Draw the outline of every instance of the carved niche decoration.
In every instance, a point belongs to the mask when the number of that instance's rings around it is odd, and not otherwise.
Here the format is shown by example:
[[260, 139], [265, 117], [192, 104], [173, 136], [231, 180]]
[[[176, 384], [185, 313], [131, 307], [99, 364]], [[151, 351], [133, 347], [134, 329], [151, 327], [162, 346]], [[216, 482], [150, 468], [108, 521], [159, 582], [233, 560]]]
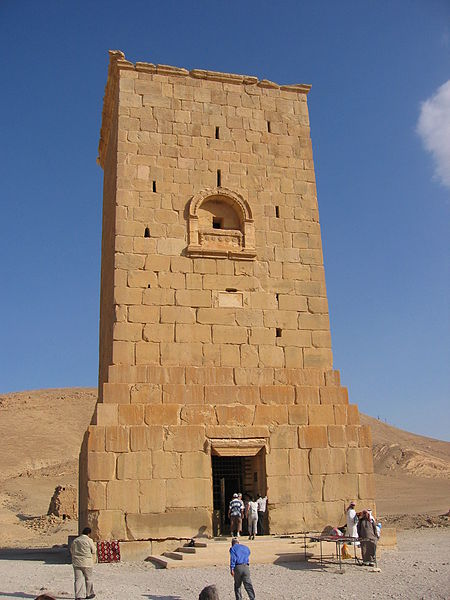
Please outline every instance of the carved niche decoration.
[[239, 194], [225, 188], [219, 187], [204, 190], [195, 195], [190, 201], [188, 222], [189, 230], [189, 244], [187, 250], [188, 255], [194, 257], [228, 258], [246, 260], [254, 259], [256, 255], [254, 223], [250, 206]]

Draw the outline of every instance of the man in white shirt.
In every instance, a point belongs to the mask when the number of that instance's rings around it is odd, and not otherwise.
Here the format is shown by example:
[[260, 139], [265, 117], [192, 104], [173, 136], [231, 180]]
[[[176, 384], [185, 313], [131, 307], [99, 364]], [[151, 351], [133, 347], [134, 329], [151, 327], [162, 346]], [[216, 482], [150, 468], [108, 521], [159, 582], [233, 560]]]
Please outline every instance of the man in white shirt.
[[[93, 565], [96, 561], [96, 546], [90, 537], [91, 529], [87, 526], [83, 531], [81, 535], [74, 539], [70, 547], [70, 551], [72, 558], [72, 563], [74, 571], [74, 577], [75, 599], [91, 599], [96, 596], [94, 592], [92, 579]], [[85, 596], [82, 595], [82, 591], [85, 586]]]
[[257, 531], [257, 535], [264, 535], [264, 521], [267, 505], [267, 496], [263, 497], [259, 494], [257, 496], [258, 514]]

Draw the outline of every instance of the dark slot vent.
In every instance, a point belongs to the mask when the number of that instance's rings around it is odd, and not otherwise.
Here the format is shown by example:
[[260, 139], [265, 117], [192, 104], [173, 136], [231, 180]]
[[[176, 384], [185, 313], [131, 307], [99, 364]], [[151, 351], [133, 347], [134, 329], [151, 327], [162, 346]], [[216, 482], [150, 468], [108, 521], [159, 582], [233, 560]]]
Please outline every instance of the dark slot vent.
[[158, 191], [156, 189], [156, 182], [157, 181], [153, 180], [152, 185], [152, 191], [154, 192]]
[[223, 227], [223, 220], [217, 217], [213, 217], [212, 226], [215, 229], [222, 229]]
[[236, 288], [226, 288], [226, 292], [234, 293], [238, 291], [237, 290]]
[[279, 302], [279, 293], [277, 293], [275, 294], [277, 303]]
[[271, 125], [270, 121], [267, 121], [267, 129], [270, 134], [271, 132]]
[[144, 236], [145, 238], [149, 238], [150, 236], [150, 232], [149, 227], [146, 227], [145, 229]]
[[215, 139], [219, 139], [219, 134], [220, 132], [219, 127], [216, 127], [215, 130]]
[[217, 172], [217, 187], [221, 187], [221, 170], [218, 169]]
[[279, 206], [275, 206], [275, 214], [276, 218], [279, 218], [280, 217], [280, 213]]
[[282, 329], [280, 328], [276, 328], [276, 337], [281, 337], [282, 333]]
[[147, 288], [148, 287], [149, 290], [151, 288], [151, 284], [148, 284]]

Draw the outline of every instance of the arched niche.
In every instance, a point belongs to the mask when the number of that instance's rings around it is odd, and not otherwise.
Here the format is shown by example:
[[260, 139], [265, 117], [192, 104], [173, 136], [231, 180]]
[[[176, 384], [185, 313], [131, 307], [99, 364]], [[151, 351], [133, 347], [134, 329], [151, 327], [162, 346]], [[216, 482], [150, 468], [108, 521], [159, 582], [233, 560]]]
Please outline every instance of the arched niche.
[[225, 188], [218, 187], [213, 189], [206, 189], [195, 195], [190, 201], [188, 222], [189, 228], [189, 243], [187, 251], [190, 256], [217, 257], [240, 259], [252, 259], [256, 257], [254, 224], [250, 205], [238, 194]]

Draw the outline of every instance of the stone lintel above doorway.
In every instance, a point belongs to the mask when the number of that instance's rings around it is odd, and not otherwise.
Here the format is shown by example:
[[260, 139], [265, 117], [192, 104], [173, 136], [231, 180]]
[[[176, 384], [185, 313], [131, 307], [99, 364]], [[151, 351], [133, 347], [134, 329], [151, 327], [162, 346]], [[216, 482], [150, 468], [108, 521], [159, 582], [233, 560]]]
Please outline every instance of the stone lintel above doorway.
[[234, 440], [226, 439], [210, 439], [211, 447], [211, 454], [218, 456], [256, 456], [260, 451], [262, 449], [266, 447], [266, 440], [259, 438], [248, 438], [246, 439]]

